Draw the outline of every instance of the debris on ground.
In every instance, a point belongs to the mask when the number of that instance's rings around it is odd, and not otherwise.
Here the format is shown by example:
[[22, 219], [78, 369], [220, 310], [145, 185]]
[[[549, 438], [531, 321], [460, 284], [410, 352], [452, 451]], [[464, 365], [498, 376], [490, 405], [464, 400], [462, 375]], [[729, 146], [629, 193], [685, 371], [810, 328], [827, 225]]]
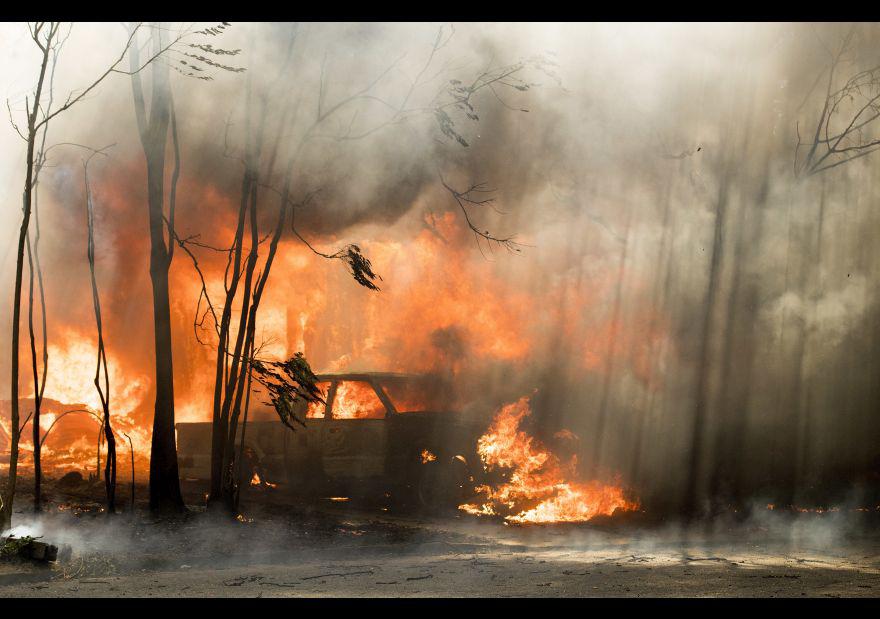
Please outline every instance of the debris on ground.
[[24, 560], [28, 560], [43, 563], [54, 562], [58, 560], [59, 552], [58, 546], [40, 541], [36, 538], [29, 536], [15, 537], [17, 536], [9, 536], [5, 538], [0, 538], [0, 558], [7, 560], [13, 559]]

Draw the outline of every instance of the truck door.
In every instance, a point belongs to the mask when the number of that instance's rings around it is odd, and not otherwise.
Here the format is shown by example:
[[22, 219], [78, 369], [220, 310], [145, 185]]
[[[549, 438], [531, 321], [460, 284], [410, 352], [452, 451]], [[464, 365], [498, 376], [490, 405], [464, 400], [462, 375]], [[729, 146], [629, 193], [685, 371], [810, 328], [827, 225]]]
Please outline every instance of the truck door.
[[384, 475], [387, 444], [387, 424], [385, 420], [388, 412], [372, 384], [368, 381], [350, 380], [339, 380], [331, 386], [327, 415], [321, 425], [322, 440], [321, 445], [323, 469], [330, 479], [364, 479]]
[[331, 381], [319, 381], [317, 385], [324, 401], [306, 405], [303, 401], [298, 403], [295, 413], [298, 417], [305, 420], [305, 427], [297, 426], [295, 430], [284, 428], [279, 431], [283, 434], [285, 463], [288, 484], [299, 487], [309, 488], [319, 484], [321, 467], [320, 459], [322, 435], [322, 426], [326, 420], [326, 407], [332, 396]]

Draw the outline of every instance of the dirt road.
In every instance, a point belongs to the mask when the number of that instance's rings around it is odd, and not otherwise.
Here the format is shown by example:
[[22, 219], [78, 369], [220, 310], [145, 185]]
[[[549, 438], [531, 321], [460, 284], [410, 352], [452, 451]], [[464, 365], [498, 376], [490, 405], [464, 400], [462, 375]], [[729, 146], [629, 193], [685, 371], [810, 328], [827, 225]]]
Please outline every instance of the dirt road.
[[620, 596], [878, 596], [880, 592], [880, 537], [842, 513], [798, 517], [764, 514], [745, 523], [680, 528], [670, 525], [619, 524], [512, 527], [460, 517], [420, 518], [333, 504], [320, 507], [256, 505], [242, 522], [232, 522], [201, 512], [173, 522], [121, 515], [109, 522], [96, 511], [60, 504], [39, 523], [22, 525], [17, 533], [45, 536], [43, 540], [70, 544], [71, 556], [48, 568], [0, 562], [0, 596]]

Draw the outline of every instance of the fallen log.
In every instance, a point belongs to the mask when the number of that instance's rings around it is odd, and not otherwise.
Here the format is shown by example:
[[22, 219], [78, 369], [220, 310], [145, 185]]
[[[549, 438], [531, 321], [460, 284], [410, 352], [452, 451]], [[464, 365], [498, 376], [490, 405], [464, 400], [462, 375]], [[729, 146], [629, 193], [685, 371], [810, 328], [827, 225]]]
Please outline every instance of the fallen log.
[[0, 538], [0, 558], [5, 559], [22, 559], [45, 563], [57, 561], [59, 552], [58, 546], [42, 542], [35, 538], [28, 536], [18, 537], [14, 536], [10, 536], [5, 538]]

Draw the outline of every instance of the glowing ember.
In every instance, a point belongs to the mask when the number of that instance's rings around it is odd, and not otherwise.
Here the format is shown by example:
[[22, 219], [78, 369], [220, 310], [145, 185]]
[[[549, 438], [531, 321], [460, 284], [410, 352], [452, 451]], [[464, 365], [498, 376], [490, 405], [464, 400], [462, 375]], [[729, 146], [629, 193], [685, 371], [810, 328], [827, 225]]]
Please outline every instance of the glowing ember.
[[269, 488], [277, 488], [277, 484], [269, 482], [261, 478], [257, 472], [254, 473], [249, 483], [251, 487], [252, 486], [262, 487]]
[[426, 449], [421, 452], [421, 458], [422, 464], [426, 464], [433, 461], [436, 461], [437, 458], [435, 454]]
[[519, 428], [522, 419], [530, 414], [528, 398], [524, 397], [517, 402], [504, 406], [496, 415], [490, 428], [478, 441], [478, 452], [485, 468], [489, 470], [498, 468], [511, 470], [507, 481], [495, 488], [480, 486], [475, 490], [484, 497], [482, 505], [470, 504], [461, 505], [459, 509], [475, 515], [504, 515], [506, 522], [521, 523], [539, 523], [587, 521], [599, 515], [610, 515], [619, 510], [628, 511], [638, 509], [638, 502], [626, 500], [622, 487], [603, 484], [598, 481], [579, 482], [569, 481], [567, 475], [573, 475], [576, 462], [574, 457], [568, 466], [563, 466], [557, 457], [537, 441]]

